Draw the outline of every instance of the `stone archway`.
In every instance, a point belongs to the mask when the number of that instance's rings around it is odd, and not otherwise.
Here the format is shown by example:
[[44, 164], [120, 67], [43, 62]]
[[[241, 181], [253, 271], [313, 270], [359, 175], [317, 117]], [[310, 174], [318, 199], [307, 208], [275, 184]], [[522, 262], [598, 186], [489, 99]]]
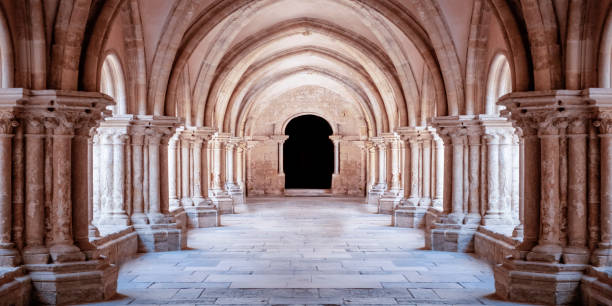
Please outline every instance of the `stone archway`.
[[289, 137], [283, 146], [283, 153], [285, 180], [285, 189], [330, 189], [332, 181], [332, 174], [334, 170], [334, 149], [333, 144], [329, 137], [333, 132], [332, 128], [326, 120], [321, 117], [313, 115], [302, 115], [291, 120], [285, 129], [285, 134]]

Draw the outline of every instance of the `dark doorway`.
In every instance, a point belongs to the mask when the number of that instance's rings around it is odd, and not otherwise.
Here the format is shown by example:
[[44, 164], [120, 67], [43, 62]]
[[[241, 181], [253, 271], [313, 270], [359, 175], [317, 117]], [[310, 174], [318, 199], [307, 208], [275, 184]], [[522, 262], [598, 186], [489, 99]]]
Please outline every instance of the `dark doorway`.
[[327, 189], [331, 188], [332, 175], [334, 167], [334, 149], [333, 144], [329, 137], [333, 133], [332, 129], [326, 120], [320, 117], [313, 115], [305, 115], [294, 118], [290, 121], [285, 130], [285, 134], [290, 137], [285, 141], [283, 150], [285, 181], [285, 189], [295, 188], [304, 189]]

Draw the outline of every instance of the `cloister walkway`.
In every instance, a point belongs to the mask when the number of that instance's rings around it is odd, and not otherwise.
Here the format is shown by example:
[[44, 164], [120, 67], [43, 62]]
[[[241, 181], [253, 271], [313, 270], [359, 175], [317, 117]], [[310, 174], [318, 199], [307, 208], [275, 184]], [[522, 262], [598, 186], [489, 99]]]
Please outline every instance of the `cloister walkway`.
[[317, 198], [248, 198], [248, 212], [222, 216], [223, 227], [192, 230], [189, 234], [189, 251], [141, 254], [121, 267], [118, 285], [119, 296], [112, 300], [98, 305], [153, 304], [206, 305], [211, 304], [390, 304], [413, 305], [438, 304], [493, 305], [516, 305], [494, 299], [494, 282], [491, 266], [470, 254], [439, 252], [423, 250], [424, 241], [422, 231], [390, 227], [390, 216], [369, 213], [361, 199]]

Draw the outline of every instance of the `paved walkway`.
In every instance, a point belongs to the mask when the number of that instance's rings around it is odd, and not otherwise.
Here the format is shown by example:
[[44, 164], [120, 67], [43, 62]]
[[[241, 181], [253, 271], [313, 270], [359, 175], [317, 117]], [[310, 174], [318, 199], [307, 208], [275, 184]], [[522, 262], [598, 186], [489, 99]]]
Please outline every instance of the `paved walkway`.
[[361, 199], [313, 198], [249, 198], [248, 212], [237, 215], [223, 215], [222, 220], [224, 227], [192, 230], [189, 235], [189, 247], [188, 251], [143, 254], [121, 267], [118, 286], [119, 297], [102, 305], [164, 304], [197, 305], [220, 304], [321, 304], [334, 305], [379, 304], [424, 305], [428, 304], [511, 305], [494, 299], [494, 281], [490, 265], [469, 254], [438, 252], [422, 250], [423, 238], [419, 230], [394, 228], [389, 226], [391, 216], [368, 213]]

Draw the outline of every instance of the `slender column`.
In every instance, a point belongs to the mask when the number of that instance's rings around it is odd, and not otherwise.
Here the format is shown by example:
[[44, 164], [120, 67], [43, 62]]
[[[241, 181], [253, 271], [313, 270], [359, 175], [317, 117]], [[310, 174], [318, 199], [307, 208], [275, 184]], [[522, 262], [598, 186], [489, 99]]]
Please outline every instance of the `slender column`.
[[72, 223], [72, 234], [77, 247], [83, 250], [94, 250], [95, 246], [89, 242], [89, 217], [88, 172], [88, 141], [92, 122], [84, 121], [77, 123], [75, 127], [75, 134], [72, 140], [71, 157], [72, 168], [71, 175], [72, 180], [71, 185]]
[[465, 131], [462, 129], [451, 134], [453, 151], [452, 152], [452, 188], [451, 211], [448, 217], [449, 223], [462, 223], [464, 218], [463, 197], [464, 189], [463, 191], [464, 159], [464, 149], [466, 140], [465, 137]]
[[524, 142], [522, 138], [522, 129], [515, 129], [515, 134], [516, 150], [513, 162], [515, 167], [518, 167], [513, 171], [515, 185], [513, 189], [514, 199], [513, 199], [516, 211], [517, 219], [515, 223], [516, 225], [513, 232], [513, 237], [524, 237], [525, 211], [525, 159], [525, 149]]
[[387, 186], [386, 181], [386, 144], [381, 141], [376, 143], [376, 145], [378, 149], [378, 178], [377, 187], [380, 189], [385, 190]]
[[182, 206], [193, 206], [193, 201], [191, 200], [190, 189], [190, 183], [192, 183], [189, 176], [190, 168], [190, 154], [189, 154], [191, 139], [190, 135], [183, 135], [180, 140], [181, 158], [181, 178], [182, 185], [181, 192], [182, 196], [181, 201]]
[[391, 143], [391, 155], [392, 161], [391, 159], [392, 166], [391, 189], [395, 192], [399, 192], [400, 189], [401, 191], [400, 178], [400, 143], [399, 139], [393, 139]]
[[17, 122], [14, 118], [12, 114], [2, 113], [0, 119], [0, 266], [14, 266], [18, 265], [20, 261], [20, 257], [11, 236], [12, 226], [12, 201], [11, 197], [12, 191], [11, 177], [12, 173], [12, 148], [13, 128], [17, 126]]
[[529, 120], [522, 120], [518, 122], [521, 127], [523, 135], [523, 153], [524, 169], [529, 169], [530, 175], [524, 176], [524, 203], [523, 207], [524, 211], [524, 217], [523, 221], [524, 225], [523, 244], [518, 248], [521, 250], [530, 250], [537, 241], [540, 227], [539, 219], [540, 189], [541, 182], [540, 167], [540, 140], [537, 135], [537, 129], [530, 126]]
[[243, 143], [239, 143], [236, 149], [236, 182], [242, 189], [244, 186], [244, 177], [243, 173], [244, 167], [244, 150], [245, 144]]
[[512, 138], [512, 190], [511, 194], [512, 208], [512, 216], [513, 224], [518, 226], [522, 221], [522, 217], [520, 211], [520, 196], [522, 193], [520, 186], [520, 158], [521, 154], [520, 144], [520, 140], [516, 130], [513, 129]]
[[594, 216], [599, 216], [600, 208], [600, 149], [598, 133], [598, 128], [594, 125], [599, 125], [599, 121], [595, 124], [591, 125], [588, 130], [589, 131], [588, 150], [589, 157], [588, 158], [588, 215], [590, 216], [588, 220], [589, 238], [588, 246], [591, 250], [596, 248], [599, 241], [599, 218]]
[[500, 199], [500, 206], [502, 219], [505, 224], [512, 224], [512, 172], [513, 168], [512, 161], [512, 139], [513, 137], [511, 129], [504, 129], [501, 135], [499, 151], [500, 155], [499, 165], [500, 175], [499, 183]]
[[211, 162], [212, 166], [212, 189], [218, 192], [221, 188], [221, 148], [222, 144], [219, 140], [215, 139], [212, 143], [212, 158]]
[[147, 135], [148, 153], [148, 173], [149, 209], [148, 214], [150, 222], [155, 224], [162, 223], [166, 221], [161, 212], [160, 191], [160, 154], [159, 149], [162, 135], [161, 135], [156, 132], [156, 131]]
[[226, 185], [228, 189], [234, 186], [235, 185], [234, 180], [234, 149], [236, 145], [234, 142], [227, 142], [225, 150], [226, 148], [225, 154], [226, 152]]
[[376, 156], [376, 145], [371, 142], [367, 142], [366, 145], [367, 145], [369, 165], [369, 178], [368, 189], [372, 189], [376, 184], [376, 176], [377, 172], [376, 165], [377, 167]]
[[52, 183], [53, 193], [50, 214], [50, 220], [51, 230], [48, 237], [47, 242], [52, 259], [56, 262], [60, 262], [81, 261], [85, 259], [84, 255], [74, 243], [72, 232], [72, 202], [71, 193], [72, 179], [72, 165], [71, 156], [73, 132], [71, 118], [59, 118], [54, 126], [52, 153], [53, 178]]
[[339, 163], [340, 165], [339, 150], [340, 138], [341, 136], [334, 135], [329, 137], [332, 141], [334, 146], [334, 170], [333, 174], [338, 175], [339, 173]]
[[485, 138], [487, 142], [487, 207], [483, 222], [484, 225], [495, 225], [501, 223], [501, 212], [499, 196], [499, 179], [500, 175], [499, 171], [499, 135], [494, 131], [486, 131]]
[[419, 170], [418, 163], [419, 165], [420, 144], [415, 134], [415, 137], [409, 138], [410, 152], [410, 193], [408, 201], [412, 206], [417, 206], [420, 199], [419, 194]]
[[203, 143], [203, 139], [196, 139], [191, 143], [193, 162], [193, 201], [194, 205], [200, 205], [204, 202], [204, 198], [202, 194], [202, 157], [201, 155]]
[[12, 193], [11, 197], [12, 201], [12, 211], [13, 215], [12, 226], [12, 233], [13, 241], [18, 250], [23, 250], [24, 246], [24, 229], [25, 217], [24, 212], [25, 208], [24, 199], [25, 192], [24, 185], [25, 158], [24, 153], [24, 129], [21, 124], [14, 129], [14, 136], [12, 142]]
[[127, 136], [121, 132], [113, 135], [113, 194], [112, 192], [113, 200], [113, 215], [114, 223], [124, 225], [129, 225], [129, 218], [126, 212], [125, 205], [125, 143]]
[[101, 209], [100, 218], [100, 224], [112, 224], [113, 190], [113, 159], [112, 132], [109, 130], [99, 129], [99, 147], [100, 159], [99, 168], [100, 172], [99, 176], [100, 184], [100, 205]]
[[170, 207], [176, 208], [180, 206], [180, 203], [178, 199], [177, 188], [177, 142], [178, 140], [176, 136], [171, 138], [169, 142], [168, 151], [168, 156], [169, 162], [168, 161], [169, 180], [169, 199]]
[[[195, 161], [200, 163], [201, 167], [201, 173], [200, 178], [201, 180], [200, 185], [201, 183], [202, 197], [208, 200], [209, 178], [209, 166], [208, 159], [209, 161], [208, 152], [209, 152], [208, 145], [208, 138], [203, 138], [202, 144], [202, 149], [200, 150], [201, 154], [200, 160]], [[211, 204], [210, 200], [198, 203], [203, 204], [206, 202], [206, 204]]]
[[89, 137], [87, 141], [88, 149], [88, 168], [87, 166], [88, 176], [87, 180], [88, 184], [88, 236], [94, 238], [101, 237], [98, 228], [94, 224], [94, 219], [96, 216], [97, 211], [96, 210], [96, 187], [94, 186], [97, 174], [96, 170], [100, 169], [95, 166], [96, 161], [95, 154], [95, 146], [97, 135], [96, 137], [95, 129], [91, 129], [89, 132]]
[[559, 132], [557, 127], [549, 120], [542, 122], [538, 131], [540, 140], [541, 150], [541, 184], [540, 221], [541, 227], [538, 243], [528, 255], [528, 259], [533, 260], [558, 261], [562, 250], [559, 239], [560, 233], [558, 209], [559, 201]]
[[444, 144], [440, 138], [434, 138], [435, 148], [435, 191], [433, 207], [442, 208], [443, 204], [444, 184]]
[[431, 139], [428, 135], [423, 139], [422, 146], [422, 163], [423, 167], [422, 179], [422, 193], [421, 198], [419, 204], [421, 206], [426, 206], [426, 207], [431, 205]]
[[479, 224], [481, 219], [480, 210], [480, 176], [479, 178], [480, 170], [480, 144], [481, 146], [480, 137], [481, 139], [480, 130], [474, 130], [476, 131], [471, 131], [468, 137], [469, 151], [469, 188], [468, 211], [465, 221], [466, 224]]
[[[568, 209], [567, 213], [568, 221], [568, 245], [564, 249], [564, 254], [580, 254], [581, 259], [571, 256], [564, 255], [565, 259], [564, 262], [569, 263], [588, 263], [587, 234], [587, 174], [587, 126], [588, 122], [584, 119], [577, 119], [570, 122], [568, 129], [568, 136], [569, 140], [568, 149], [568, 163], [572, 166], [568, 167], [569, 172], [568, 179]], [[577, 262], [575, 260], [582, 261]]]
[[26, 195], [25, 204], [25, 234], [26, 246], [24, 250], [24, 262], [27, 264], [43, 264], [48, 262], [48, 251], [44, 244], [44, 237], [45, 233], [44, 222], [44, 136], [44, 127], [41, 121], [33, 118], [28, 118], [25, 120], [25, 146], [26, 156], [25, 165], [26, 169], [25, 174]]
[[93, 223], [97, 225], [100, 223], [102, 210], [101, 203], [101, 195], [100, 188], [101, 184], [100, 177], [101, 176], [100, 163], [101, 153], [100, 136], [96, 128], [92, 130], [92, 139], [92, 185], [93, 219]]
[[132, 187], [133, 192], [132, 203], [133, 211], [131, 215], [131, 221], [135, 224], [148, 224], [148, 218], [144, 212], [144, 170], [145, 163], [144, 162], [143, 147], [145, 140], [145, 135], [143, 130], [137, 129], [131, 136], [133, 174]]
[[600, 190], [601, 197], [599, 219], [600, 217], [600, 239], [596, 249], [591, 259], [592, 264], [596, 266], [612, 266], [612, 116], [608, 113], [604, 113], [599, 115], [601, 119], [596, 123], [600, 130], [600, 172], [601, 179]]

